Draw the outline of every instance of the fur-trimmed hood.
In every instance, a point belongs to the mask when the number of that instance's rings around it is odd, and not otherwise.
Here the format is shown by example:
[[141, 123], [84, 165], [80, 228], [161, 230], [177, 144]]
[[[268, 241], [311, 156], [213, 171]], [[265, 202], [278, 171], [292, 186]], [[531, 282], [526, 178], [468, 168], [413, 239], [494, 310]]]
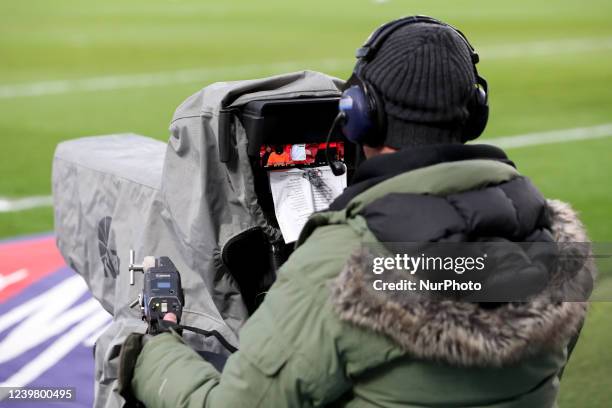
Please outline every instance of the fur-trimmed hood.
[[[566, 251], [573, 252], [562, 254], [556, 268], [550, 275], [546, 288], [527, 302], [509, 302], [495, 308], [486, 308], [479, 304], [450, 300], [423, 299], [418, 301], [408, 300], [399, 292], [373, 290], [372, 283], [376, 278], [368, 268], [367, 254], [362, 250], [353, 254], [338, 277], [332, 283], [331, 297], [335, 310], [342, 320], [388, 336], [409, 354], [417, 358], [439, 361], [460, 366], [500, 366], [516, 362], [543, 349], [551, 347], [562, 347], [578, 333], [586, 315], [588, 304], [585, 300], [592, 287], [596, 271], [588, 245], [568, 245]], [[568, 204], [555, 200], [547, 200], [547, 206], [554, 240], [559, 243], [588, 243], [586, 232], [576, 213]], [[584, 293], [580, 302], [559, 301], [568, 293]], [[582, 260], [576, 268], [577, 257]]]

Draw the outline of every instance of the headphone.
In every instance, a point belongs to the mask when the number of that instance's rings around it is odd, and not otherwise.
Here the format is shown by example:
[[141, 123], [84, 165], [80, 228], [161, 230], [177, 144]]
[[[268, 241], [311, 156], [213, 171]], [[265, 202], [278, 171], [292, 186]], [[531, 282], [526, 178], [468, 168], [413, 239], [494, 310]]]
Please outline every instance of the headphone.
[[[386, 130], [386, 118], [382, 100], [371, 85], [363, 79], [361, 72], [364, 66], [372, 60], [386, 39], [394, 32], [401, 27], [417, 23], [425, 23], [449, 27], [462, 39], [470, 52], [476, 79], [472, 95], [467, 103], [468, 117], [462, 125], [462, 143], [474, 139], [481, 135], [486, 126], [489, 114], [488, 95], [488, 85], [486, 80], [477, 73], [476, 65], [479, 61], [479, 56], [462, 32], [448, 24], [433, 18], [419, 15], [419, 16], [404, 17], [384, 24], [372, 33], [356, 53], [357, 62], [339, 101], [339, 114], [337, 119], [334, 123], [334, 127], [340, 124], [343, 133], [348, 140], [359, 145], [366, 144], [372, 146], [379, 146], [383, 144]], [[333, 171], [335, 165], [329, 163]]]

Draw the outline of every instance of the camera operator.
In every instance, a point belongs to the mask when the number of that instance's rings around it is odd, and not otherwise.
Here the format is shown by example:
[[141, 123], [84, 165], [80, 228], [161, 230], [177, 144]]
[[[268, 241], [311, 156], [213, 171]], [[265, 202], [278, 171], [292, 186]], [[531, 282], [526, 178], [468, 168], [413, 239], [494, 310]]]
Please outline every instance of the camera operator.
[[[405, 18], [384, 26], [372, 35], [358, 54], [359, 61], [343, 95], [339, 121], [348, 138], [362, 146], [366, 159], [359, 167], [351, 184], [326, 212], [315, 214], [303, 230], [294, 253], [281, 269], [265, 300], [240, 331], [240, 350], [231, 355], [221, 373], [187, 346], [176, 333], [163, 333], [153, 337], [132, 334], [123, 347], [120, 380], [121, 392], [129, 402], [154, 407], [205, 407], [418, 406], [554, 407], [561, 375], [586, 314], [586, 302], [555, 302], [548, 300], [487, 304], [453, 301], [402, 303], [400, 294], [383, 291], [373, 293], [366, 283], [372, 273], [357, 251], [365, 234], [380, 242], [463, 242], [488, 238], [534, 242], [545, 241], [586, 242], [586, 233], [568, 204], [545, 200], [528, 179], [520, 175], [504, 152], [493, 146], [464, 144], [480, 135], [486, 126], [488, 106], [486, 83], [476, 70], [477, 56], [466, 38], [452, 27], [431, 18]], [[577, 273], [591, 275], [593, 266], [587, 262]], [[521, 280], [542, 279], [539, 274], [521, 276]], [[513, 277], [495, 276], [504, 282]]]

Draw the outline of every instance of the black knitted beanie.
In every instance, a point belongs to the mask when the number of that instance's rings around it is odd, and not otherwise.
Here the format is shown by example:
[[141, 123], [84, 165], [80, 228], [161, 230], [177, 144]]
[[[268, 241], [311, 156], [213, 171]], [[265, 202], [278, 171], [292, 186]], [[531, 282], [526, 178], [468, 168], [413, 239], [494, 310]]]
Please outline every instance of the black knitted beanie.
[[462, 125], [468, 117], [467, 103], [472, 96], [476, 80], [469, 48], [456, 32], [449, 27], [425, 23], [416, 23], [401, 27], [395, 31], [385, 40], [372, 60], [366, 63], [360, 74], [377, 93], [383, 102], [387, 121], [385, 145], [396, 148], [428, 144], [449, 143], [459, 143], [461, 139]]

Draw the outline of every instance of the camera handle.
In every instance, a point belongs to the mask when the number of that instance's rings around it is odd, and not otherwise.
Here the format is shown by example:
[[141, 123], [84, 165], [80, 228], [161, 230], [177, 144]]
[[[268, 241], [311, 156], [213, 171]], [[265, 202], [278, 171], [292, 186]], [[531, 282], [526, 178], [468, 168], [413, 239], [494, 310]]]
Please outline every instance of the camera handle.
[[[144, 273], [146, 269], [150, 268], [155, 266], [155, 258], [147, 256], [143, 260], [143, 264], [135, 264], [135, 251], [132, 249], [130, 249], [129, 254], [129, 264], [128, 269], [130, 273], [130, 280], [129, 282], [132, 287], [135, 283], [134, 272], [139, 272]], [[133, 308], [142, 304], [141, 294], [139, 294], [139, 297], [130, 303], [128, 307]]]
[[144, 273], [148, 269], [156, 266], [156, 262], [155, 257], [151, 256], [145, 256], [142, 264], [134, 264], [135, 258], [135, 253], [133, 249], [130, 249], [129, 254], [129, 264], [128, 269], [130, 273], [130, 285], [135, 285], [134, 278], [134, 272], [140, 272]]

